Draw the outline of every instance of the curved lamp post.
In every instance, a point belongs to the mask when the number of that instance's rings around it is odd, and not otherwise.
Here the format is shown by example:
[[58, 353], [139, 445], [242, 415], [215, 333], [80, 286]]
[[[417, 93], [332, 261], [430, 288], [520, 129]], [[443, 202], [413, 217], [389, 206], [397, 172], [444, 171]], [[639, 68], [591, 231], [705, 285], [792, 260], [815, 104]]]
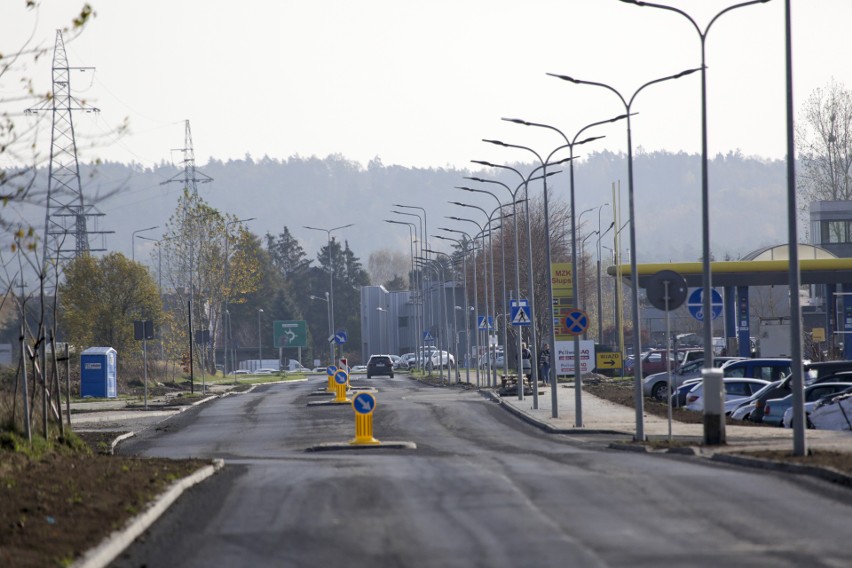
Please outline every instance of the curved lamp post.
[[[496, 326], [498, 323], [496, 309], [496, 285], [494, 271], [493, 236], [493, 231], [502, 225], [495, 227], [492, 226], [489, 232], [489, 248], [491, 252], [491, 309], [492, 315]], [[497, 211], [502, 211], [502, 208], [513, 204], [500, 204], [498, 199], [498, 205], [490, 214], [483, 209], [477, 206], [460, 202], [452, 201], [448, 203], [463, 207], [474, 208], [479, 210], [485, 214], [488, 220], [487, 226], [491, 226], [494, 220], [494, 216]], [[491, 375], [492, 386], [496, 386], [496, 375], [497, 371], [495, 366], [489, 364], [489, 372]], [[490, 348], [490, 333], [489, 335], [489, 350]], [[504, 356], [504, 366], [506, 365]], [[523, 394], [521, 386], [521, 396]], [[505, 303], [504, 305], [504, 314], [505, 312]], [[496, 353], [496, 345], [495, 347], [495, 355]]]
[[135, 239], [138, 233], [144, 232], [152, 230], [159, 228], [158, 226], [153, 226], [146, 228], [137, 230], [132, 232], [132, 261], [136, 262], [135, 261]]
[[[247, 218], [245, 219], [239, 219], [226, 222], [224, 226], [225, 246], [225, 278], [226, 284], [225, 307], [225, 311], [229, 316], [229, 325], [230, 323], [229, 301], [230, 293], [230, 274], [229, 251], [229, 246], [230, 236], [228, 231], [228, 227], [233, 224], [255, 220], [255, 218]], [[224, 370], [226, 375], [228, 371], [228, 360], [229, 346], [232, 339], [230, 336], [230, 325], [225, 330]], [[236, 370], [236, 361], [232, 359], [232, 370]]]
[[[723, 15], [735, 9], [766, 2], [770, 0], [753, 0], [732, 5], [722, 10], [713, 17], [703, 30], [689, 14], [678, 8], [657, 3], [634, 0], [620, 0], [626, 3], [644, 7], [656, 8], [677, 13], [689, 21], [699, 36], [701, 53], [701, 83], [702, 179], [702, 286], [704, 291], [702, 311], [704, 315], [703, 324], [704, 368], [709, 369], [713, 367], [712, 317], [707, 317], [711, 314], [712, 288], [711, 261], [709, 225], [709, 191], [708, 168], [707, 115], [706, 61], [706, 39], [712, 25]], [[712, 433], [708, 429], [708, 423], [705, 419], [704, 443], [716, 445], [725, 443], [725, 434], [724, 417], [721, 418], [721, 427]], [[804, 414], [802, 401], [802, 433], [804, 430]], [[795, 399], [797, 390], [801, 392], [798, 388], [793, 390]]]
[[[465, 358], [469, 361], [466, 365], [466, 382], [470, 383], [469, 374], [469, 362], [470, 346], [469, 323], [469, 313], [467, 279], [466, 259], [467, 253], [467, 245], [471, 240], [464, 241], [440, 235], [431, 235], [435, 238], [456, 243], [462, 255], [463, 280], [464, 300], [464, 307], [463, 307], [465, 322]], [[458, 359], [458, 338], [456, 334], [456, 356]], [[454, 312], [454, 327], [456, 324], [456, 318]], [[456, 310], [461, 307], [455, 306]]]
[[557, 78], [577, 84], [593, 85], [607, 89], [618, 97], [625, 109], [627, 130], [628, 164], [628, 195], [630, 226], [629, 236], [630, 240], [631, 285], [633, 296], [632, 310], [633, 330], [633, 349], [636, 360], [634, 367], [634, 396], [636, 411], [636, 440], [645, 441], [643, 418], [643, 397], [640, 352], [641, 354], [640, 325], [638, 303], [638, 281], [636, 261], [634, 198], [633, 166], [632, 159], [631, 108], [637, 95], [647, 87], [659, 83], [684, 77], [701, 69], [694, 68], [672, 75], [652, 80], [643, 84], [627, 99], [616, 89], [608, 84], [577, 79], [566, 75], [548, 74]]
[[[571, 220], [572, 264], [572, 280], [574, 284], [574, 297], [575, 305], [579, 307], [581, 299], [580, 299], [577, 275], [577, 266], [576, 227], [582, 214], [591, 210], [584, 211], [576, 216], [576, 208], [573, 159], [575, 146], [591, 142], [603, 138], [603, 136], [597, 136], [579, 140], [582, 133], [593, 127], [618, 121], [626, 117], [626, 115], [620, 115], [610, 119], [594, 122], [582, 127], [571, 139], [559, 129], [547, 124], [531, 122], [515, 118], [503, 118], [503, 120], [523, 125], [549, 129], [558, 133], [563, 139], [569, 150], [570, 161], [569, 172]], [[582, 416], [582, 379], [580, 371], [580, 362], [578, 354], [580, 353], [579, 334], [575, 334], [574, 341], [575, 419], [575, 427], [582, 427], [583, 423]], [[551, 338], [554, 342], [553, 349], [556, 354], [555, 335]]]
[[[451, 228], [439, 227], [439, 229], [448, 232], [463, 235], [472, 246], [473, 258], [473, 269], [474, 305], [469, 308], [467, 304], [468, 298], [467, 292], [465, 298], [466, 312], [465, 316], [466, 326], [466, 345], [468, 353], [470, 352], [469, 311], [474, 310], [474, 321], [478, 323], [478, 292], [476, 262], [476, 244], [475, 240], [479, 235], [472, 236], [467, 232]], [[479, 334], [477, 329], [474, 335], [473, 345], [475, 350], [477, 384], [479, 387]], [[468, 384], [470, 383], [469, 370], [469, 363], [466, 376]]]
[[[334, 271], [332, 247], [332, 238], [331, 234], [336, 231], [351, 227], [355, 224], [349, 224], [329, 229], [306, 226], [302, 228], [318, 231], [325, 232], [327, 235], [329, 262], [329, 310], [332, 334], [335, 332], [334, 327], [333, 297], [333, 281]], [[336, 360], [334, 354], [335, 344], [331, 337], [329, 338], [331, 358], [331, 364], [335, 364]]]
[[[395, 224], [406, 225], [409, 227], [410, 243], [411, 265], [411, 274], [409, 280], [409, 290], [412, 295], [412, 300], [414, 320], [414, 325], [413, 342], [415, 353], [420, 354], [420, 342], [419, 331], [421, 326], [418, 322], [419, 311], [417, 307], [416, 298], [418, 291], [418, 282], [417, 275], [419, 274], [415, 267], [414, 259], [416, 255], [415, 250], [415, 246], [417, 242], [417, 227], [414, 223], [385, 219], [385, 222]], [[412, 278], [414, 281], [414, 289], [412, 292]]]
[[[537, 159], [544, 174], [543, 180], [544, 230], [547, 278], [548, 302], [548, 328], [550, 332], [549, 341], [556, 354], [555, 327], [553, 321], [553, 285], [550, 275], [552, 262], [547, 181], [547, 166], [572, 161], [574, 157], [569, 157], [551, 164], [550, 160], [555, 153], [569, 146], [565, 145], [557, 147], [544, 158], [537, 152], [530, 147], [506, 143], [498, 140], [484, 139], [482, 141], [504, 147], [522, 149], [532, 153]], [[558, 418], [558, 404], [556, 378], [556, 364], [550, 367], [550, 375], [548, 379], [551, 385], [551, 395], [552, 417]], [[531, 369], [532, 384], [537, 385], [538, 364], [532, 364]], [[537, 352], [540, 347], [536, 343], [535, 331], [533, 325], [533, 348]], [[528, 232], [531, 232], [531, 223], [527, 206], [527, 214]], [[530, 279], [532, 279], [532, 264], [530, 270]], [[528, 244], [531, 250], [531, 238]], [[531, 291], [533, 286], [531, 281], [530, 285]], [[530, 249], [530, 258], [533, 256]], [[533, 392], [538, 390], [534, 387]]]

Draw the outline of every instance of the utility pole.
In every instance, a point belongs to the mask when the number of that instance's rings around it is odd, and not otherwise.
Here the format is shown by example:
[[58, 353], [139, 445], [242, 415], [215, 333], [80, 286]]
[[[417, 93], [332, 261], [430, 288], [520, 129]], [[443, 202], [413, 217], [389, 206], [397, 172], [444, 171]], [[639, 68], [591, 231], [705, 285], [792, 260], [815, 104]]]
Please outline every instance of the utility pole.
[[[57, 30], [52, 68], [52, 97], [40, 107], [28, 109], [24, 113], [31, 114], [51, 112], [52, 119], [51, 143], [43, 255], [43, 269], [47, 278], [46, 287], [48, 293], [53, 293], [56, 285], [55, 278], [60, 266], [69, 260], [87, 253], [105, 251], [105, 235], [115, 231], [98, 231], [97, 219], [105, 215], [91, 205], [86, 205], [83, 197], [73, 121], [73, 111], [100, 112], [97, 108], [85, 105], [72, 96], [70, 79], [71, 71], [94, 71], [92, 67], [69, 67], [61, 29]], [[102, 247], [91, 248], [89, 240], [91, 235], [102, 235]], [[88, 217], [94, 217], [93, 229], [88, 229]]]

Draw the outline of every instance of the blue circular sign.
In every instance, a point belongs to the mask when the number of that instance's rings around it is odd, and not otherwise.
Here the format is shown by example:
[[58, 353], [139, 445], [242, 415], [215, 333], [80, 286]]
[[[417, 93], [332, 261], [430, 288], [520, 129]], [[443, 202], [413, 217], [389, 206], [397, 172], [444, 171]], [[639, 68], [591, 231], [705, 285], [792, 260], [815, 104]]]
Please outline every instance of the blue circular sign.
[[577, 309], [573, 309], [565, 316], [565, 327], [568, 333], [574, 335], [582, 334], [588, 328], [589, 322], [588, 316], [583, 310]]
[[348, 374], [344, 371], [342, 370], [335, 372], [334, 379], [337, 384], [346, 384], [348, 381]]
[[[698, 288], [691, 293], [687, 301], [687, 306], [690, 313], [693, 317], [699, 321], [704, 321], [703, 303], [704, 295], [703, 296], [704, 288]], [[723, 301], [721, 296], [715, 289], [711, 289], [711, 319], [715, 319], [721, 314], [723, 307]]]
[[358, 394], [353, 398], [352, 403], [353, 409], [357, 414], [366, 415], [372, 414], [376, 406], [376, 399], [371, 393], [363, 392]]
[[337, 367], [333, 365], [331, 365], [327, 367], [327, 375], [332, 376], [337, 372]]

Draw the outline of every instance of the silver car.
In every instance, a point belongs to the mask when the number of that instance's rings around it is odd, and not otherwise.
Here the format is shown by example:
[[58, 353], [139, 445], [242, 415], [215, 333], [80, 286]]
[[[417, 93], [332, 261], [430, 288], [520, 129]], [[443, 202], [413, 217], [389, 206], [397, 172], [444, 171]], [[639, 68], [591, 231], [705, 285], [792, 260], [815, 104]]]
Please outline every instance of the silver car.
[[[645, 397], [651, 397], [661, 401], [666, 401], [668, 376], [668, 372], [662, 372], [649, 375], [643, 379], [643, 392]], [[697, 359], [685, 363], [677, 370], [672, 370], [672, 393], [689, 379], [700, 378], [703, 365], [703, 359]], [[739, 359], [735, 357], [714, 357], [713, 362], [713, 367], [721, 367], [726, 361]]]

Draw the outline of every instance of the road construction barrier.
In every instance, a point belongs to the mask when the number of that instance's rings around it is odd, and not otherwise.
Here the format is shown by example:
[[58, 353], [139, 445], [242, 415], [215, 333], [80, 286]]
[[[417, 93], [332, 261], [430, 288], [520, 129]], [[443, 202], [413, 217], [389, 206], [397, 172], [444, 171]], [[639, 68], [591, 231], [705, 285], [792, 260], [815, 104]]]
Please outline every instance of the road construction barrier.
[[349, 376], [345, 370], [339, 370], [334, 374], [335, 388], [335, 398], [334, 402], [340, 403], [351, 402], [346, 397]]
[[334, 376], [338, 369], [335, 365], [331, 365], [326, 368], [327, 373], [327, 377], [328, 383], [327, 388], [328, 392], [335, 393], [335, 383]]
[[376, 398], [371, 394], [366, 392], [362, 392], [353, 397], [352, 402], [352, 406], [355, 413], [355, 425], [356, 433], [355, 438], [349, 443], [353, 445], [379, 445], [381, 442], [373, 437], [373, 412], [376, 406]]

